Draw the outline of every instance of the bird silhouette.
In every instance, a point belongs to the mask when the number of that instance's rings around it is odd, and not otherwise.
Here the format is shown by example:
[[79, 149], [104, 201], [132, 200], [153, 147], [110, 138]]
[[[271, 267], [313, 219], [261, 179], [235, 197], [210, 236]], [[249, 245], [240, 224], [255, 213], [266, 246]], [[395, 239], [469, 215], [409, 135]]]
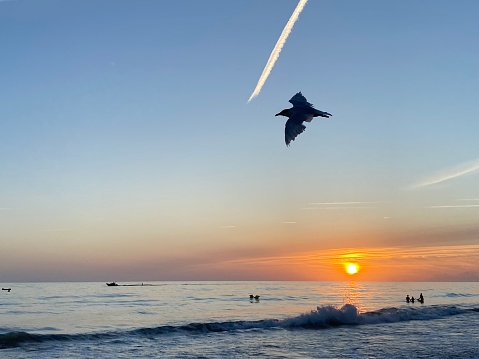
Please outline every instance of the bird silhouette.
[[306, 99], [301, 92], [297, 92], [289, 101], [294, 107], [283, 110], [274, 116], [283, 116], [288, 117], [285, 126], [285, 142], [287, 146], [300, 134], [307, 128], [304, 126], [302, 122], [311, 122], [314, 117], [324, 117], [328, 118], [332, 115], [330, 113], [318, 110], [310, 103]]

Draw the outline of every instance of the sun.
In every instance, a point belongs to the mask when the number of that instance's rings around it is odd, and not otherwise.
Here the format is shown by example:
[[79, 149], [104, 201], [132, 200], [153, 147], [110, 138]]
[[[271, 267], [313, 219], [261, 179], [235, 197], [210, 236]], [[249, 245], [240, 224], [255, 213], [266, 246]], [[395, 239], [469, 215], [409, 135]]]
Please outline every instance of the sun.
[[345, 268], [346, 272], [350, 275], [354, 275], [354, 274], [358, 273], [359, 269], [359, 265], [358, 264], [349, 262], [350, 263], [345, 263]]

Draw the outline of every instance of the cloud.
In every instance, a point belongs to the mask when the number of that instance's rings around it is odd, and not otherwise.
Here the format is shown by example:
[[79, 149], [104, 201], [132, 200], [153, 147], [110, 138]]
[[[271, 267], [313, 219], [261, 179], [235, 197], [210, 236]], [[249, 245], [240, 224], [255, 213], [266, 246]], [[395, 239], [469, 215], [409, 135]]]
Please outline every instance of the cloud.
[[298, 4], [283, 30], [275, 46], [272, 51], [264, 69], [253, 92], [247, 102], [249, 102], [260, 93], [261, 90], [269, 75], [272, 70], [289, 35], [294, 25], [308, 0], [300, 0]]
[[46, 230], [46, 232], [70, 232], [74, 230], [70, 228], [54, 228], [52, 229]]
[[479, 170], [479, 159], [476, 160], [465, 162], [449, 168], [444, 169], [430, 177], [419, 181], [411, 186], [410, 189], [415, 189], [427, 187], [434, 185], [464, 176], [470, 174]]
[[306, 207], [303, 209], [320, 210], [343, 209], [367, 209], [376, 208], [373, 206], [360, 206], [366, 204], [374, 204], [379, 202], [373, 202], [351, 201], [347, 201], [345, 202], [319, 202], [309, 203], [310, 207]]
[[[475, 201], [479, 201], [479, 199], [477, 198], [471, 198], [467, 199], [460, 199], [457, 201], [463, 201], [463, 204], [456, 204], [440, 205], [436, 205], [424, 206], [423, 208], [439, 209], [446, 208], [479, 208], [479, 204], [470, 204], [470, 203]], [[468, 202], [468, 204], [464, 204], [464, 200]]]
[[376, 202], [365, 202], [354, 201], [350, 202], [319, 202], [309, 203], [312, 205], [348, 205], [363, 204], [367, 204], [378, 203]]
[[479, 208], [479, 204], [476, 204], [472, 205], [444, 205], [428, 206], [423, 207], [425, 208], [475, 208]]

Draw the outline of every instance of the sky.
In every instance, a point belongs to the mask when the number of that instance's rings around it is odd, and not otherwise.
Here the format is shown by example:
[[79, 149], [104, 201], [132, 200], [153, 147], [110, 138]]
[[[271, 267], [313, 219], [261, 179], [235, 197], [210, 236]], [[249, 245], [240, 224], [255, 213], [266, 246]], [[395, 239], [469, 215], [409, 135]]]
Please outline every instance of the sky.
[[[245, 280], [479, 281], [479, 21], [479, 1], [309, 0], [301, 12], [260, 92], [248, 102], [272, 51], [299, 1], [293, 0], [234, 1], [1, 0], [0, 13], [0, 282], [73, 281]], [[319, 109], [333, 114], [331, 118], [315, 118], [288, 148], [284, 142], [284, 117], [275, 117], [298, 90]], [[360, 266], [357, 274], [348, 275], [343, 268], [349, 261]]]

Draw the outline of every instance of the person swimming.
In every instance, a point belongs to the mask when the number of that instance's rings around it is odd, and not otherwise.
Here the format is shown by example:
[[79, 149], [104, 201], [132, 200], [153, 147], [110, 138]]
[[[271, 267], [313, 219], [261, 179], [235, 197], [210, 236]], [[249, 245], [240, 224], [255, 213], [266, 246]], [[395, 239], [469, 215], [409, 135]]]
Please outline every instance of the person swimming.
[[410, 302], [410, 298], [408, 294], [406, 297], [406, 302], [409, 303]]
[[424, 303], [424, 298], [422, 293], [420, 293], [420, 295], [418, 299], [418, 300], [421, 304]]

